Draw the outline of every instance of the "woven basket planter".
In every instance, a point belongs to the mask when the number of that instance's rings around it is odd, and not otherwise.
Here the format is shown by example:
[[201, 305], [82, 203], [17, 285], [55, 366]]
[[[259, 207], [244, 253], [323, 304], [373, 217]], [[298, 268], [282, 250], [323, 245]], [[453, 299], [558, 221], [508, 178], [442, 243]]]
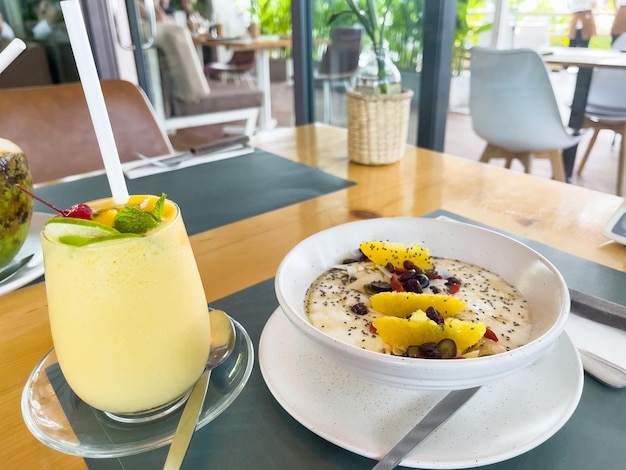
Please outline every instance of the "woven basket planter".
[[398, 94], [364, 94], [347, 90], [348, 158], [353, 162], [368, 165], [385, 165], [398, 161], [404, 154], [407, 138], [411, 99], [413, 95], [412, 90], [404, 90]]

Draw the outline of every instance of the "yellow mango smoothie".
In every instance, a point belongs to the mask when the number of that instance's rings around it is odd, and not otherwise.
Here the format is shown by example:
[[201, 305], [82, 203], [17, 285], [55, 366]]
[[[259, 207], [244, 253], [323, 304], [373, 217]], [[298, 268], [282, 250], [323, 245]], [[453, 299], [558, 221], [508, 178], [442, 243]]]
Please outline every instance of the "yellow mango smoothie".
[[43, 227], [42, 238], [49, 315], [54, 346], [60, 367], [70, 387], [84, 401], [95, 408], [112, 413], [134, 413], [155, 408], [175, 400], [191, 388], [202, 372], [209, 354], [210, 326], [206, 297], [179, 207], [162, 196], [132, 196], [126, 206], [117, 208], [111, 198], [87, 203], [94, 211], [90, 220], [62, 217], [54, 218]]

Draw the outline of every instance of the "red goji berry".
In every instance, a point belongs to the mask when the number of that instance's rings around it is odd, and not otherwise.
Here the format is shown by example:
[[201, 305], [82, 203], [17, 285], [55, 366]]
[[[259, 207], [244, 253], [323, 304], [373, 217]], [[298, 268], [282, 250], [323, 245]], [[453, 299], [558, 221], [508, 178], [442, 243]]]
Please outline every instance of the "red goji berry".
[[498, 342], [498, 338], [496, 334], [488, 327], [487, 326], [485, 333], [484, 332], [484, 337], [491, 340], [495, 342]]
[[392, 291], [400, 292], [404, 292], [405, 291], [403, 286], [396, 276], [395, 275], [391, 277], [390, 285], [391, 284]]
[[447, 289], [448, 293], [451, 295], [452, 295], [458, 292], [460, 288], [460, 284], [451, 284]]

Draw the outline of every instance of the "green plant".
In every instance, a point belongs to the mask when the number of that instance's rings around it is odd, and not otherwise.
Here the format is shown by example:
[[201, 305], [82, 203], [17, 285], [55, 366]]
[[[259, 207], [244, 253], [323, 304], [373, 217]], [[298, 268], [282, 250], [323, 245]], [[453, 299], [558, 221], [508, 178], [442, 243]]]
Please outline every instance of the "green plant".
[[421, 68], [422, 46], [422, 32], [423, 30], [422, 19], [424, 0], [394, 0], [389, 6], [390, 10], [386, 38], [389, 44], [389, 48], [392, 59], [399, 69], [409, 71], [415, 71]]
[[[421, 67], [424, 0], [388, 0], [382, 5], [380, 1], [374, 0], [374, 4], [380, 18], [386, 14], [384, 37], [389, 46], [389, 55], [398, 68], [405, 71], [419, 71]], [[452, 74], [457, 75], [465, 67], [468, 48], [477, 43], [479, 34], [493, 27], [486, 12], [486, 0], [457, 0], [457, 14], [455, 22], [455, 32], [452, 67]], [[350, 0], [329, 0], [325, 2], [313, 1], [313, 33], [314, 37], [329, 37], [330, 19], [337, 15], [336, 10], [344, 10]], [[333, 19], [333, 24], [340, 22], [344, 24], [352, 24], [359, 23], [359, 19], [351, 10], [343, 13], [337, 18]], [[352, 1], [357, 7], [361, 4], [362, 0]], [[367, 4], [359, 9], [366, 11]]]
[[287, 36], [291, 34], [291, 0], [256, 0], [258, 7], [258, 17], [262, 33], [272, 35]]
[[474, 17], [469, 21], [469, 10], [484, 8], [485, 0], [457, 0], [457, 11], [455, 29], [454, 45], [452, 57], [452, 75], [460, 75], [461, 71], [465, 68], [465, 64], [469, 50], [477, 41], [479, 34], [492, 28], [492, 23], [485, 23], [484, 18]]
[[385, 62], [385, 56], [383, 48], [387, 14], [389, 10], [389, 5], [393, 0], [386, 0], [380, 13], [376, 0], [344, 0], [349, 9], [335, 13], [330, 17], [329, 24], [332, 24], [344, 17], [353, 17], [362, 26], [366, 34], [369, 38], [375, 53], [378, 71], [378, 76], [380, 84], [380, 90], [382, 94], [387, 94], [389, 91], [386, 81]]
[[[262, 34], [269, 35], [290, 36], [292, 28], [291, 15], [291, 0], [251, 0], [247, 9], [251, 21], [257, 22], [260, 26]], [[290, 56], [290, 50], [285, 49], [271, 51], [272, 58], [284, 58]]]
[[[399, 69], [416, 71], [421, 63], [422, 19], [423, 6], [424, 0], [390, 0], [387, 5], [387, 18], [385, 32], [385, 39], [389, 46], [389, 56]], [[347, 0], [328, 0], [323, 2], [319, 1], [313, 2], [313, 38], [329, 38], [331, 26], [329, 20], [336, 11], [345, 9]], [[335, 20], [333, 26], [340, 24], [350, 25], [358, 24], [357, 16], [345, 14], [344, 16]], [[383, 15], [383, 6], [377, 1], [379, 16]]]

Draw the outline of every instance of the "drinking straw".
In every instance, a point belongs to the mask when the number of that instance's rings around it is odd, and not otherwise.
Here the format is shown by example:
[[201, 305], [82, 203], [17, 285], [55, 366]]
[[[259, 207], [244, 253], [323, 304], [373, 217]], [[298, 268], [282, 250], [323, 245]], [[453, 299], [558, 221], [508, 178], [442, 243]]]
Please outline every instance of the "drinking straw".
[[83, 18], [81, 8], [78, 0], [65, 0], [60, 2], [74, 57], [96, 135], [113, 199], [116, 204], [122, 205], [127, 203], [129, 196], [124, 177], [101, 87]]
[[22, 40], [18, 38], [14, 38], [2, 51], [0, 54], [0, 73], [4, 71], [26, 48], [26, 44]]

